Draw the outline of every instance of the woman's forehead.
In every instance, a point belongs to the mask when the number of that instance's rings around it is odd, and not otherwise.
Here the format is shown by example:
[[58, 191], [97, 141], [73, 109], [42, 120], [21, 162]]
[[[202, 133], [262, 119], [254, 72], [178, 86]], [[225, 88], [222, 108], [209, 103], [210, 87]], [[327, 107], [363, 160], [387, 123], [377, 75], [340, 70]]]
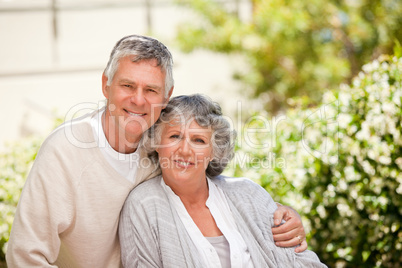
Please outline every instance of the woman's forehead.
[[204, 131], [207, 130], [211, 131], [211, 127], [209, 126], [200, 126], [199, 124], [194, 117], [186, 118], [178, 116], [177, 116], [171, 120], [170, 121], [163, 124], [165, 129], [186, 130], [194, 129], [195, 130], [199, 129]]

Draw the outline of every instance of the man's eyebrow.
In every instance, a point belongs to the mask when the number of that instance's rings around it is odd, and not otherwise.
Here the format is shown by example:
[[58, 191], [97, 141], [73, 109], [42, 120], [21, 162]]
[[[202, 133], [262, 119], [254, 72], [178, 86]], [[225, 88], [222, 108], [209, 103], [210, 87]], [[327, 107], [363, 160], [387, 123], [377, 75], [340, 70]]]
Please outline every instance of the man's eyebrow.
[[161, 87], [157, 85], [152, 84], [148, 84], [147, 87], [158, 91], [162, 91], [162, 87]]
[[[148, 88], [150, 88], [158, 91], [162, 91], [162, 87], [155, 84], [149, 84], [145, 86]], [[133, 81], [128, 79], [126, 79], [124, 78], [119, 80], [119, 83], [130, 84], [130, 85], [134, 85], [137, 83]]]
[[119, 83], [131, 84], [135, 84], [135, 82], [128, 79], [121, 79], [120, 78]]

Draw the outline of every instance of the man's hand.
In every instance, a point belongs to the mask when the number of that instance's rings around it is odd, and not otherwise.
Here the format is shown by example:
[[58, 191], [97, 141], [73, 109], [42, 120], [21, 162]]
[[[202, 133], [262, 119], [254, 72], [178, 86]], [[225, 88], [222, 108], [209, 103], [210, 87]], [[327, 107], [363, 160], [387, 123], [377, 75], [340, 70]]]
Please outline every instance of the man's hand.
[[[272, 228], [273, 237], [276, 245], [280, 247], [290, 247], [300, 245], [295, 248], [295, 252], [299, 253], [307, 249], [307, 243], [305, 239], [306, 235], [300, 216], [295, 210], [288, 206], [280, 205], [282, 204], [277, 203], [278, 207], [274, 214], [274, 221], [275, 227]], [[280, 224], [283, 220], [287, 221], [281, 225]]]

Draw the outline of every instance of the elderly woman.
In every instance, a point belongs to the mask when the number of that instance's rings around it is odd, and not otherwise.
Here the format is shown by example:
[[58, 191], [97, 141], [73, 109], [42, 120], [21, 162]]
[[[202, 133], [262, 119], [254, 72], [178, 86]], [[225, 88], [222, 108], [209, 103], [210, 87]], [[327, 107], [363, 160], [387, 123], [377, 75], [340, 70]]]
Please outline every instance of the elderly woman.
[[308, 250], [297, 254], [293, 248], [282, 248], [275, 246], [271, 229], [274, 225], [273, 214], [277, 207], [269, 194], [260, 186], [246, 178], [228, 178], [220, 175], [233, 156], [234, 138], [228, 122], [223, 117], [219, 105], [200, 95], [174, 97], [169, 103], [152, 129], [144, 136], [143, 145], [153, 160], [159, 164], [161, 175], [145, 182], [134, 189], [129, 196], [121, 213], [119, 232], [122, 254], [122, 259], [124, 267], [257, 267], [325, 267], [314, 253]]

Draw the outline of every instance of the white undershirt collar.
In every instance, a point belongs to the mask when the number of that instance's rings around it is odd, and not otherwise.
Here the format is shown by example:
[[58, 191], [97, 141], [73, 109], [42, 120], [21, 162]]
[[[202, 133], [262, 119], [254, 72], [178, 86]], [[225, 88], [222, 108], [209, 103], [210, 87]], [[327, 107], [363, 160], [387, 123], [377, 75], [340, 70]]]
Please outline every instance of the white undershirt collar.
[[140, 160], [140, 156], [137, 149], [134, 153], [128, 154], [123, 154], [118, 152], [113, 149], [107, 140], [103, 130], [102, 122], [102, 118], [104, 115], [105, 108], [103, 108], [91, 118], [91, 124], [95, 138], [98, 142], [98, 146], [103, 155], [110, 165], [121, 175], [131, 182], [135, 182], [135, 177]]

